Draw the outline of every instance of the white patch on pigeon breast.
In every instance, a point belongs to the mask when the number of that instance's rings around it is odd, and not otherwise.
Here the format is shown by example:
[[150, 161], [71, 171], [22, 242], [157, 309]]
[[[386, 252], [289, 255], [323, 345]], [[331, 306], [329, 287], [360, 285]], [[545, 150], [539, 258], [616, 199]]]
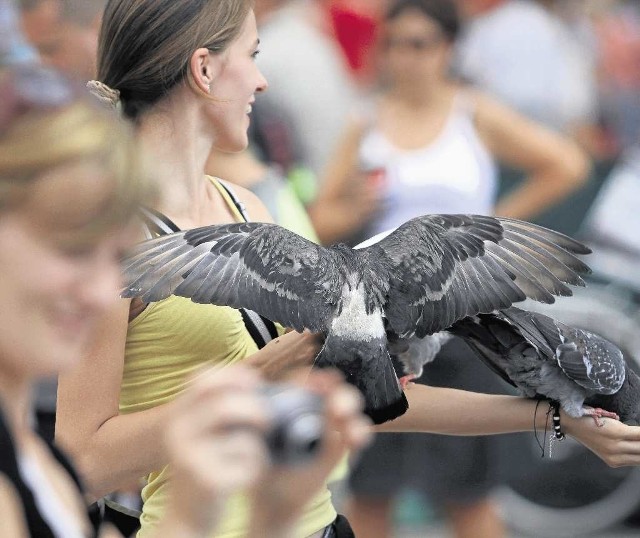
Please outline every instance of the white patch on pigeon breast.
[[342, 310], [339, 316], [334, 319], [331, 326], [331, 332], [334, 336], [343, 337], [353, 340], [359, 340], [368, 341], [374, 339], [379, 339], [385, 337], [385, 331], [382, 317], [382, 313], [380, 309], [376, 309], [370, 314], [366, 313], [365, 291], [362, 283], [356, 286], [354, 277], [350, 277], [350, 285], [344, 284], [342, 291]]

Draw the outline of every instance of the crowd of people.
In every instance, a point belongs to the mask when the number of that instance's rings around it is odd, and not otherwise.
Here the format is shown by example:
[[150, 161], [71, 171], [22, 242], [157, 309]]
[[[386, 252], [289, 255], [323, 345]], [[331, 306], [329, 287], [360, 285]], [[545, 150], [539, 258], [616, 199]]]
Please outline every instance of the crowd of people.
[[[462, 343], [453, 340], [417, 383], [406, 388], [409, 410], [399, 419], [374, 427], [362, 412], [361, 396], [336, 373], [312, 370], [323, 336], [265, 323], [266, 338], [247, 312], [173, 297], [154, 303], [119, 298], [121, 257], [139, 240], [182, 229], [252, 220], [279, 223], [318, 243], [356, 242], [424, 213], [479, 213], [531, 219], [577, 190], [587, 181], [592, 159], [608, 158], [638, 140], [628, 116], [614, 111], [615, 93], [636, 113], [633, 74], [615, 65], [623, 36], [612, 30], [627, 5], [583, 11], [564, 3], [517, 0], [29, 0], [0, 0], [0, 291], [6, 314], [0, 332], [0, 518], [11, 536], [117, 536], [105, 520], [101, 500], [113, 492], [142, 489], [137, 536], [306, 537], [391, 536], [393, 497], [410, 482], [440, 501], [458, 536], [501, 536], [506, 532], [488, 495], [493, 485], [491, 435], [545, 429], [547, 418], [531, 400], [503, 394]], [[325, 426], [319, 455], [302, 465], [275, 465], [264, 441], [272, 422], [263, 386], [278, 381], [322, 395]], [[640, 465], [640, 429], [608, 420], [605, 427], [563, 415], [563, 429], [612, 466]], [[344, 506], [335, 507], [327, 483], [348, 475], [352, 496]], [[500, 196], [500, 165], [523, 170], [526, 179]], [[624, 27], [629, 41], [636, 40], [637, 18]], [[590, 57], [577, 53], [584, 42], [592, 43]], [[414, 476], [418, 464], [433, 471]], [[360, 456], [375, 432], [375, 443]]]

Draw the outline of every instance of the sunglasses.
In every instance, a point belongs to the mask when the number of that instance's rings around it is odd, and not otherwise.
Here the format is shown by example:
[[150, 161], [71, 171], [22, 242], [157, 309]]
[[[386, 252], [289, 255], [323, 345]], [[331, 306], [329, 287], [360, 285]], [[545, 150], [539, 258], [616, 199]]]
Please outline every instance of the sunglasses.
[[443, 36], [439, 34], [435, 34], [427, 37], [397, 38], [391, 38], [389, 37], [383, 40], [382, 45], [383, 49], [388, 51], [394, 49], [408, 50], [415, 52], [423, 52], [436, 47], [436, 46], [442, 42]]
[[34, 64], [17, 66], [0, 70], [0, 135], [8, 130], [16, 120], [34, 110], [45, 112], [69, 105], [83, 96], [83, 92], [55, 70]]

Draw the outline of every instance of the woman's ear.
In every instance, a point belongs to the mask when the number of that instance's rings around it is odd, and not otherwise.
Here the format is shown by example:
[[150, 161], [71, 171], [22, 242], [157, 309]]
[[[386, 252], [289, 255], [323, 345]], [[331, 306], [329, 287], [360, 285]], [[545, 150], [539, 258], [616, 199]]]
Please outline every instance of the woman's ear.
[[220, 70], [220, 59], [219, 55], [213, 54], [207, 48], [198, 48], [192, 55], [189, 64], [190, 74], [196, 88], [207, 94], [210, 93], [210, 86]]

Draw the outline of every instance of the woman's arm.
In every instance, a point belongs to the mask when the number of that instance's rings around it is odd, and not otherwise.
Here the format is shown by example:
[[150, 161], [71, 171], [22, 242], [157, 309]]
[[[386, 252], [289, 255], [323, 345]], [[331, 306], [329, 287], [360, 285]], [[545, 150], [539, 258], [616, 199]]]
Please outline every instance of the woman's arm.
[[[505, 395], [492, 395], [447, 388], [434, 387], [416, 384], [409, 384], [405, 392], [409, 405], [409, 410], [403, 415], [392, 421], [376, 426], [377, 431], [437, 433], [451, 435], [483, 435], [519, 432], [533, 430], [536, 401]], [[541, 405], [537, 428], [544, 430], [545, 410]]]
[[481, 94], [474, 94], [476, 127], [481, 138], [489, 150], [500, 162], [523, 170], [528, 174], [527, 178], [522, 184], [499, 201], [495, 210], [495, 215], [523, 219], [527, 219], [545, 210], [560, 201], [581, 186], [586, 181], [590, 166], [588, 156], [571, 140], [523, 117], [514, 111]]
[[128, 321], [130, 301], [122, 300], [105, 317], [97, 331], [92, 349], [76, 368], [59, 377], [56, 423], [56, 439], [73, 457], [84, 479], [92, 499], [99, 498], [123, 485], [138, 479], [152, 471], [160, 469], [168, 462], [160, 441], [170, 404], [162, 405], [152, 409], [127, 415], [119, 415], [119, 399], [124, 361], [124, 352]]
[[[548, 406], [542, 403], [536, 413], [537, 401], [513, 396], [482, 394], [452, 389], [410, 384], [405, 392], [409, 403], [409, 411], [395, 420], [375, 427], [377, 432], [417, 432], [456, 435], [482, 435], [545, 430]], [[597, 427], [590, 417], [575, 419], [561, 412], [561, 424], [564, 431], [578, 440], [611, 466], [640, 465], [640, 427], [632, 427], [613, 420], [606, 420], [605, 427]]]
[[3, 532], [5, 536], [11, 536], [17, 538], [27, 538], [29, 535], [27, 529], [24, 513], [20, 499], [14, 486], [4, 475], [0, 474], [0, 521], [2, 521]]
[[348, 126], [337, 146], [337, 150], [330, 160], [320, 182], [320, 189], [316, 198], [309, 208], [309, 214], [320, 239], [323, 244], [332, 244], [358, 231], [379, 207], [380, 195], [378, 186], [368, 183], [359, 168], [358, 155], [364, 127], [361, 121], [353, 120]]

